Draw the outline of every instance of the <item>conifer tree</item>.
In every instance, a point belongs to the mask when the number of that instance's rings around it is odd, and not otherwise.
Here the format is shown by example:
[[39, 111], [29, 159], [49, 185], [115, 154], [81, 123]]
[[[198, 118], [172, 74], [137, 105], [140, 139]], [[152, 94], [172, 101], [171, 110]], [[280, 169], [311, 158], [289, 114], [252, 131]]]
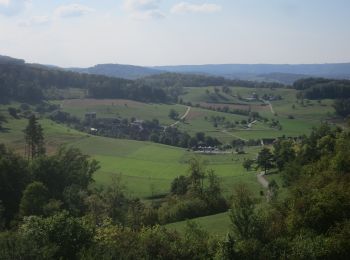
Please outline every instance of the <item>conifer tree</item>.
[[38, 156], [46, 154], [45, 153], [45, 152], [43, 130], [41, 126], [38, 122], [36, 117], [34, 115], [29, 118], [28, 124], [25, 130], [24, 129], [25, 134], [26, 150], [25, 148], [26, 155], [28, 159], [32, 159]]

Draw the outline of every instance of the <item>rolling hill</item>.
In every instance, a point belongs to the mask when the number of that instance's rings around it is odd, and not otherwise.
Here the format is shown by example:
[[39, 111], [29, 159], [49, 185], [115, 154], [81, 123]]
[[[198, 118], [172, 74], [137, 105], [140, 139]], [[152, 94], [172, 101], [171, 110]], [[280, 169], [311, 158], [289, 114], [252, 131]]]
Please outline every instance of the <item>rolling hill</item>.
[[92, 74], [114, 77], [129, 79], [136, 79], [157, 74], [159, 74], [163, 73], [163, 71], [156, 69], [139, 66], [128, 65], [116, 64], [99, 64], [92, 67], [86, 68], [71, 68], [67, 69], [76, 72]]

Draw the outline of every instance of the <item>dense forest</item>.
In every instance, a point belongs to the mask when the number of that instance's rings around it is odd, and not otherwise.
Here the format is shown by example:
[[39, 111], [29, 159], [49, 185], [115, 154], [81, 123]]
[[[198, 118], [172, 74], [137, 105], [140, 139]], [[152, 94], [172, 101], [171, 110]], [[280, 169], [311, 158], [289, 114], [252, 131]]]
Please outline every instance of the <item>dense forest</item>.
[[59, 89], [76, 88], [87, 89], [90, 96], [97, 98], [124, 98], [142, 101], [167, 102], [173, 99], [167, 94], [165, 90], [148, 86], [141, 84], [135, 84], [134, 81], [103, 76], [76, 73], [37, 65], [19, 64], [0, 64], [0, 97], [1, 101], [17, 100], [27, 102], [38, 102], [46, 98], [45, 93], [52, 89]]
[[350, 80], [337, 80], [333, 79], [315, 78], [306, 78], [308, 79], [303, 79], [296, 81], [293, 85], [294, 89], [300, 90], [299, 97], [310, 99], [331, 99], [350, 98]]
[[[274, 167], [281, 176], [289, 195], [279, 199], [278, 186], [272, 181], [266, 194], [267, 205], [259, 203], [266, 197], [257, 198], [243, 185], [237, 183], [230, 197], [223, 196], [220, 180], [212, 170], [206, 168], [204, 162], [195, 157], [188, 159], [188, 170], [172, 181], [168, 195], [151, 203], [146, 203], [136, 198], [128, 197], [120, 177], [114, 179], [109, 187], [101, 189], [92, 188], [93, 176], [99, 168], [99, 163], [73, 148], [60, 148], [54, 155], [46, 155], [42, 148], [44, 135], [35, 117], [31, 117], [25, 132], [27, 145], [37, 151], [25, 159], [4, 146], [0, 146], [0, 259], [208, 259], [347, 259], [350, 246], [350, 176], [350, 133], [341, 129], [335, 129], [326, 124], [314, 129], [310, 135], [297, 140], [282, 138], [275, 143], [273, 149], [265, 147], [260, 151], [257, 159], [250, 162], [265, 171]], [[168, 230], [158, 225], [224, 211], [229, 208], [231, 226], [225, 239], [213, 237], [190, 221], [184, 233]]]
[[238, 86], [254, 88], [278, 88], [285, 87], [285, 85], [277, 83], [267, 82], [263, 82], [249, 81], [228, 79], [223, 77], [206, 75], [194, 74], [167, 73], [166, 73], [148, 76], [136, 81], [140, 82], [157, 87], [165, 88], [170, 86], [175, 87], [195, 87], [218, 86]]
[[[87, 90], [88, 96], [95, 98], [123, 98], [146, 102], [176, 102], [178, 95], [182, 93], [182, 87], [197, 87], [213, 85], [216, 86], [234, 86], [236, 85], [250, 87], [282, 87], [282, 85], [274, 83], [262, 83], [234, 80], [228, 80], [221, 77], [167, 73], [148, 77], [134, 81], [125, 79], [102, 76], [90, 74], [85, 74], [67, 71], [61, 69], [39, 65], [27, 64], [20, 60], [12, 60], [2, 59], [3, 63], [0, 63], [0, 101], [18, 100], [24, 102], [34, 103], [47, 99], [48, 93], [52, 93], [56, 89], [78, 88]], [[55, 98], [61, 98], [57, 96]]]

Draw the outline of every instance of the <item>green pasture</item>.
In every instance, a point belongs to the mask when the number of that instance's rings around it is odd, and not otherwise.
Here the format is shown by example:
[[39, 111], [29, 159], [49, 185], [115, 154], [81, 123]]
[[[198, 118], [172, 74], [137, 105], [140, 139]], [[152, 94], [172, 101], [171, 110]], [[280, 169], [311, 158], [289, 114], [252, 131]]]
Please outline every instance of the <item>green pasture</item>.
[[228, 154], [214, 155], [197, 155], [184, 149], [147, 142], [143, 142], [90, 136], [90, 137], [78, 141], [72, 144], [99, 161], [101, 165], [101, 169], [95, 174], [96, 185], [108, 185], [115, 174], [120, 174], [131, 195], [139, 197], [146, 197], [163, 194], [169, 192], [171, 182], [176, 176], [188, 174], [187, 170], [188, 166], [187, 162], [193, 156], [197, 156], [206, 162], [207, 168], [213, 169], [221, 178], [225, 192], [229, 193], [234, 185], [238, 183], [245, 182], [254, 192], [259, 189], [254, 172], [246, 172], [241, 165], [245, 157], [256, 157], [257, 149], [249, 149], [247, 155]]
[[[231, 223], [230, 224], [230, 220], [228, 212], [197, 218], [191, 220], [191, 222], [195, 222], [196, 223], [202, 228], [212, 235], [217, 236], [221, 238], [223, 237], [229, 232]], [[175, 230], [179, 232], [179, 233], [183, 233], [185, 231], [188, 221], [180, 221], [182, 222], [177, 222], [165, 225], [166, 228], [171, 230]]]
[[127, 119], [133, 118], [145, 120], [149, 120], [158, 119], [161, 124], [165, 125], [169, 125], [175, 122], [175, 120], [169, 118], [169, 113], [171, 109], [173, 109], [178, 112], [179, 116], [181, 116], [186, 112], [187, 108], [186, 106], [177, 104], [162, 104], [144, 103], [133, 101], [116, 99], [106, 100], [85, 99], [75, 100], [54, 101], [61, 105], [61, 110], [69, 113], [80, 118], [83, 118], [87, 112], [96, 112], [98, 118], [129, 118]]
[[[214, 128], [210, 122], [204, 120], [205, 116], [209, 117], [210, 114], [217, 113], [214, 115], [224, 115], [230, 121], [246, 119], [246, 117], [237, 115], [233, 115], [225, 113], [206, 110], [198, 108], [193, 108], [193, 112], [198, 115], [191, 119], [187, 120], [185, 124], [178, 125], [183, 129], [191, 133], [196, 132], [201, 129], [206, 129], [206, 132], [225, 143], [229, 142], [233, 138], [251, 139], [270, 138], [274, 138], [282, 136], [297, 136], [309, 133], [313, 127], [319, 125], [322, 120], [328, 119], [334, 115], [334, 110], [332, 106], [333, 100], [323, 100], [319, 101], [311, 100], [304, 100], [304, 104], [298, 103], [296, 97], [297, 91], [293, 89], [278, 89], [256, 88], [231, 87], [232, 95], [239, 95], [242, 97], [248, 97], [254, 92], [261, 96], [265, 94], [275, 96], [280, 95], [283, 100], [271, 101], [271, 104], [275, 113], [274, 115], [268, 107], [261, 107], [255, 102], [244, 102], [240, 101], [234, 97], [228, 102], [224, 102], [221, 104], [246, 104], [248, 109], [250, 103], [253, 111], [259, 112], [261, 116], [271, 119], [279, 120], [282, 125], [282, 130], [276, 130], [270, 127], [266, 124], [260, 122], [254, 125], [249, 129], [230, 129], [223, 132], [221, 128]], [[210, 90], [210, 93], [214, 92], [214, 87], [206, 88], [188, 88], [186, 94], [183, 96], [184, 100], [192, 100], [198, 102], [208, 102], [206, 89]]]
[[[234, 185], [241, 182], [245, 183], [254, 191], [258, 192], [259, 188], [254, 172], [246, 172], [241, 165], [245, 157], [256, 157], [257, 148], [249, 148], [246, 155], [229, 154], [211, 155], [197, 155], [184, 149], [148, 142], [144, 142], [128, 140], [107, 138], [89, 135], [71, 129], [63, 125], [57, 124], [47, 119], [41, 119], [40, 122], [44, 129], [47, 150], [51, 154], [59, 145], [66, 144], [80, 149], [100, 162], [101, 169], [94, 175], [95, 185], [109, 185], [113, 177], [120, 174], [130, 195], [137, 197], [147, 197], [162, 194], [169, 192], [171, 182], [176, 176], [188, 174], [187, 170], [188, 166], [187, 162], [191, 156], [198, 156], [206, 162], [208, 170], [210, 167], [221, 177], [224, 190], [228, 194]], [[3, 114], [7, 115], [8, 122], [3, 125], [4, 129], [0, 133], [0, 143], [4, 143], [19, 152], [23, 153], [24, 147], [24, 135], [23, 131], [27, 123], [27, 119], [14, 119], [8, 116], [7, 111], [7, 107], [1, 105], [0, 109]]]

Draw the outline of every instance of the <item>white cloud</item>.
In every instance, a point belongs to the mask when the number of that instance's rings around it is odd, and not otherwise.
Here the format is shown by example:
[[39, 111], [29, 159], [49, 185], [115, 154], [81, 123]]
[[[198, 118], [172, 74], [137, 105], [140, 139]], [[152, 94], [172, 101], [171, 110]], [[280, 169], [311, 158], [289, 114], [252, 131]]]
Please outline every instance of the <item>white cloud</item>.
[[22, 11], [25, 7], [27, 2], [30, 2], [27, 0], [0, 0], [0, 16], [1, 14], [3, 15], [10, 16], [15, 15]]
[[37, 26], [41, 26], [50, 24], [52, 20], [49, 16], [45, 15], [41, 16], [34, 16], [29, 19], [30, 20], [25, 21], [21, 21], [19, 24], [19, 25], [24, 27]]
[[207, 3], [199, 4], [193, 4], [186, 2], [180, 2], [172, 7], [171, 12], [176, 14], [193, 13], [212, 13], [216, 12], [221, 11], [222, 7], [220, 5]]
[[156, 19], [160, 19], [165, 17], [165, 16], [161, 11], [157, 10], [148, 10], [146, 11], [138, 12], [134, 12], [130, 13], [130, 17], [137, 20], [143, 20]]
[[[18, 23], [19, 25], [24, 27], [39, 26], [48, 25], [57, 20], [67, 18], [78, 17], [94, 11], [94, 9], [90, 8], [89, 7], [77, 4], [69, 4], [71, 5], [66, 5], [57, 7], [52, 14], [48, 15], [45, 15], [33, 16], [26, 20], [23, 20]], [[4, 0], [0, 0], [1, 1], [6, 1]]]
[[71, 5], [66, 5], [58, 7], [54, 12], [54, 17], [57, 18], [66, 18], [83, 16], [84, 15], [94, 11], [94, 9], [88, 7], [83, 5], [77, 4], [69, 4]]
[[124, 9], [129, 13], [131, 18], [144, 20], [146, 19], [159, 18], [163, 18], [166, 16], [160, 11], [159, 7], [160, 7], [161, 0], [124, 0]]
[[8, 6], [10, 4], [10, 0], [0, 0], [0, 5]]
[[124, 2], [124, 6], [126, 10], [131, 11], [138, 11], [151, 10], [158, 9], [161, 1], [159, 0], [125, 0]]

